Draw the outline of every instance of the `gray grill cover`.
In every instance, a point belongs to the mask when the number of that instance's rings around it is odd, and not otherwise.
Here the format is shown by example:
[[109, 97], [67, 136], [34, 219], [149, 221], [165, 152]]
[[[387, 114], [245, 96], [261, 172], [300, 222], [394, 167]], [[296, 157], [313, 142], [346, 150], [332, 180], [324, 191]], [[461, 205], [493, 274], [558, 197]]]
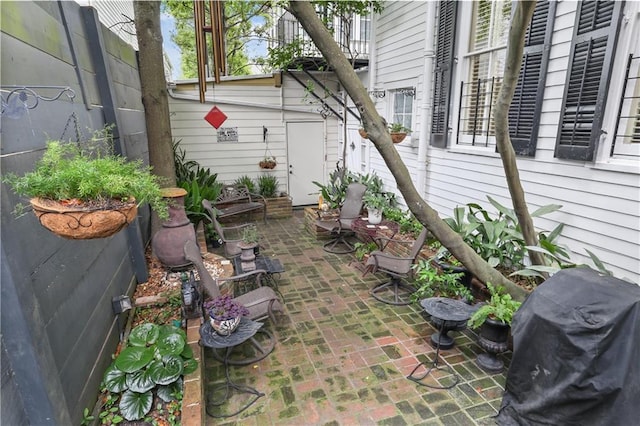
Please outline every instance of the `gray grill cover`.
[[600, 274], [590, 268], [575, 268], [561, 271], [548, 280], [530, 295], [515, 315], [512, 326], [514, 349], [500, 411], [496, 419], [499, 425], [640, 425], [640, 286]]

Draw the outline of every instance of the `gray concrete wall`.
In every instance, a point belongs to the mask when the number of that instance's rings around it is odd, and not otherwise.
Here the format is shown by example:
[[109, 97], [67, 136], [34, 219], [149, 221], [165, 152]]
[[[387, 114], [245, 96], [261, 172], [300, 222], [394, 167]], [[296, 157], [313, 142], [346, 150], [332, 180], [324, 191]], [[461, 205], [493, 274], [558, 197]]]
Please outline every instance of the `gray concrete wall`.
[[[141, 207], [138, 222], [110, 238], [94, 240], [65, 240], [44, 229], [31, 212], [17, 219], [11, 210], [21, 200], [3, 183], [1, 197], [2, 304], [1, 308], [2, 348], [2, 423], [11, 418], [11, 424], [80, 424], [84, 407], [92, 408], [96, 400], [102, 375], [118, 342], [119, 324], [111, 306], [112, 296], [132, 293], [136, 282], [147, 279], [143, 250], [149, 239], [149, 207]], [[69, 86], [77, 95], [72, 101], [65, 96], [51, 102], [40, 100], [37, 106], [19, 117], [11, 118], [3, 113], [1, 124], [1, 172], [21, 174], [29, 170], [42, 154], [47, 138], [75, 138], [73, 123], [65, 130], [70, 114], [76, 113], [82, 134], [86, 137], [109, 122], [116, 122], [119, 140], [125, 153], [132, 158], [141, 158], [148, 164], [148, 149], [135, 50], [98, 23], [92, 10], [82, 9], [74, 2], [4, 2], [0, 3], [2, 23], [0, 35], [2, 68], [0, 77], [3, 99], [8, 95], [7, 85], [32, 86]], [[34, 88], [42, 96], [55, 96], [56, 90]]]

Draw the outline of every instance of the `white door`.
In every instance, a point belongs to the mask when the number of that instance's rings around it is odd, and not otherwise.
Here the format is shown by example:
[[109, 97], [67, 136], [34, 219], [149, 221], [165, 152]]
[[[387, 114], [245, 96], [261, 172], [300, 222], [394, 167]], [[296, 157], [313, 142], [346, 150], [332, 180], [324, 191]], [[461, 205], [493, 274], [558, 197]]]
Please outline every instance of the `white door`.
[[324, 122], [287, 122], [287, 139], [289, 167], [289, 192], [294, 206], [317, 204], [319, 188], [311, 182], [316, 181], [324, 184], [324, 161], [325, 157], [324, 148]]
[[347, 148], [346, 150], [347, 162], [346, 162], [348, 170], [358, 173], [362, 172], [362, 160], [361, 149], [362, 139], [358, 131], [358, 127], [349, 127], [347, 130]]

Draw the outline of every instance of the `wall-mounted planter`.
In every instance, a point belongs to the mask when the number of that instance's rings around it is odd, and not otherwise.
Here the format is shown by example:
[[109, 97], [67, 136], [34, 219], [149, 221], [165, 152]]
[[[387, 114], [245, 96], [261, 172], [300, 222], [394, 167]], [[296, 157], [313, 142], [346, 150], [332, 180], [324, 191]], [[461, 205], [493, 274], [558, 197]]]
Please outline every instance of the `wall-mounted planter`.
[[392, 141], [394, 144], [400, 143], [406, 138], [407, 134], [408, 133], [402, 132], [395, 133], [394, 131], [394, 133], [390, 133]]

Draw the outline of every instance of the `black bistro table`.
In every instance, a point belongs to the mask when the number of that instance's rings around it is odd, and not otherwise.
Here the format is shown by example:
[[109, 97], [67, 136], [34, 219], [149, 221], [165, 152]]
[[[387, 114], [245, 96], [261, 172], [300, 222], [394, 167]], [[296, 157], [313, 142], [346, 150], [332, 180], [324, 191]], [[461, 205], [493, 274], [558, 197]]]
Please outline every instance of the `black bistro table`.
[[[235, 416], [245, 410], [265, 394], [252, 387], [235, 383], [230, 379], [229, 368], [230, 362], [229, 358], [233, 348], [246, 342], [253, 339], [264, 323], [253, 321], [243, 316], [237, 329], [227, 337], [216, 333], [208, 321], [204, 322], [200, 329], [201, 344], [207, 347], [214, 349], [214, 353], [220, 349], [224, 349], [224, 356], [221, 358], [225, 368], [225, 382], [214, 386], [211, 394], [214, 395], [220, 391], [222, 395], [219, 399], [210, 398], [207, 405], [207, 412], [210, 416], [219, 418]], [[233, 389], [242, 394], [250, 394], [256, 396], [237, 411], [230, 414], [211, 413], [208, 408], [209, 402], [213, 407], [218, 407], [230, 400]], [[270, 353], [272, 349], [265, 353], [259, 359], [263, 358]], [[248, 361], [255, 362], [255, 358]]]
[[468, 320], [477, 308], [459, 300], [441, 297], [434, 297], [421, 300], [420, 303], [426, 313], [431, 316], [431, 320], [439, 331], [431, 335], [431, 342], [434, 347], [442, 349], [451, 349], [454, 345], [454, 339], [446, 334], [450, 331], [461, 331], [465, 329]]

